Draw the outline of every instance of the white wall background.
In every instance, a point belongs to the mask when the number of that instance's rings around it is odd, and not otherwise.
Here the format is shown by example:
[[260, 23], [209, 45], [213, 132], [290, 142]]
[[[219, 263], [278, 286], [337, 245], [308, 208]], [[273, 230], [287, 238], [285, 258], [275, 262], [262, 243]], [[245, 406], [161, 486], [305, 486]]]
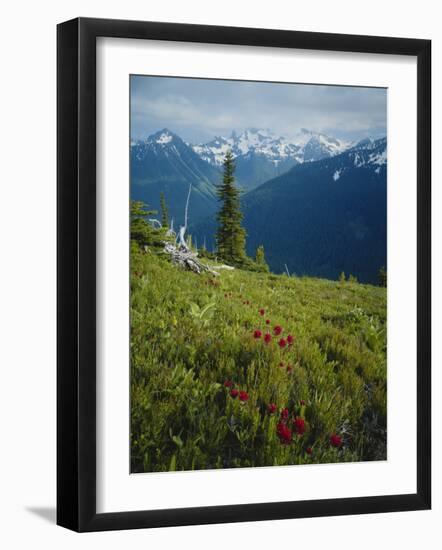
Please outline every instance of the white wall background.
[[[384, 0], [356, 1], [347, 0], [303, 2], [276, 0], [270, 3], [194, 0], [171, 0], [154, 3], [131, 0], [83, 0], [56, 2], [27, 0], [8, 3], [2, 8], [0, 112], [1, 143], [0, 182], [0, 438], [0, 546], [9, 549], [33, 547], [51, 549], [94, 548], [99, 544], [109, 549], [133, 546], [155, 548], [173, 547], [198, 549], [235, 547], [274, 548], [282, 544], [299, 548], [360, 549], [387, 548], [388, 544], [403, 549], [421, 547], [436, 548], [442, 540], [440, 524], [442, 520], [441, 470], [442, 456], [442, 408], [438, 390], [441, 386], [441, 287], [434, 282], [441, 280], [441, 210], [442, 148], [441, 102], [442, 94], [442, 47], [440, 2], [433, 0], [390, 2]], [[433, 511], [380, 515], [298, 520], [77, 535], [55, 526], [55, 97], [55, 24], [77, 16], [101, 17], [276, 28], [315, 31], [429, 38], [433, 40], [433, 328], [434, 349], [433, 366]], [[404, 437], [408, 436], [404, 418]]]

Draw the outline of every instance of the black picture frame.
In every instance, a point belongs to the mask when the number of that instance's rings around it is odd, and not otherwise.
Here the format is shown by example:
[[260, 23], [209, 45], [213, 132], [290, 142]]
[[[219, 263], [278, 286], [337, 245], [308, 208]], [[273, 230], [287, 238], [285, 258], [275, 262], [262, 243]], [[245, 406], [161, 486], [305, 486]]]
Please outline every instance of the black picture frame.
[[[79, 18], [57, 25], [57, 58], [57, 155], [58, 163], [57, 320], [58, 326], [57, 349], [57, 524], [78, 532], [233, 522], [419, 510], [429, 509], [431, 505], [431, 312], [431, 260], [430, 256], [431, 236], [431, 40], [347, 35], [165, 23]], [[368, 497], [234, 505], [108, 513], [96, 513], [96, 291], [96, 38], [108, 37], [270, 47], [412, 56], [417, 58], [417, 393], [417, 493]]]

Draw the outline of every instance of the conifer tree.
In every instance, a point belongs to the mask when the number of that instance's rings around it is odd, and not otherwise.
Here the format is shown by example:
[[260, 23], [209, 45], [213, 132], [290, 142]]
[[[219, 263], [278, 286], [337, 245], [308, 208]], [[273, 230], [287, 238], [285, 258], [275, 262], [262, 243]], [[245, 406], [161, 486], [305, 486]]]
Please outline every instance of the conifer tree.
[[217, 193], [221, 206], [217, 216], [218, 224], [218, 228], [216, 236], [217, 250], [218, 255], [224, 260], [233, 264], [240, 265], [246, 258], [245, 248], [246, 234], [244, 229], [241, 225], [243, 216], [240, 208], [239, 191], [235, 184], [233, 154], [229, 151], [225, 155], [223, 178], [221, 185], [218, 186]]
[[256, 264], [260, 267], [267, 271], [269, 270], [268, 266], [266, 262], [265, 257], [264, 247], [263, 245], [259, 245], [256, 251], [255, 258]]
[[148, 210], [146, 204], [141, 201], [137, 201], [131, 200], [130, 207], [130, 232], [131, 240], [137, 242], [140, 246], [152, 244], [154, 241], [157, 233], [148, 221], [148, 216], [154, 215], [155, 211]]
[[166, 203], [165, 196], [163, 192], [161, 192], [160, 195], [160, 199], [161, 219], [161, 223], [163, 228], [168, 228], [169, 226], [169, 217], [168, 208]]

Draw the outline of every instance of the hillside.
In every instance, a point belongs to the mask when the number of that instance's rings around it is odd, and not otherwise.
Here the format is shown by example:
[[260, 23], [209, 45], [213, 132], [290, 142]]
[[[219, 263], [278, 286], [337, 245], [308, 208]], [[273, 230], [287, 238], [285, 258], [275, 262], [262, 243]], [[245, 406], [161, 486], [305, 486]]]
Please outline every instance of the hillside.
[[224, 270], [218, 278], [183, 271], [151, 251], [144, 253], [133, 249], [131, 259], [131, 420], [132, 472], [223, 468], [386, 459], [386, 289], [362, 284]]

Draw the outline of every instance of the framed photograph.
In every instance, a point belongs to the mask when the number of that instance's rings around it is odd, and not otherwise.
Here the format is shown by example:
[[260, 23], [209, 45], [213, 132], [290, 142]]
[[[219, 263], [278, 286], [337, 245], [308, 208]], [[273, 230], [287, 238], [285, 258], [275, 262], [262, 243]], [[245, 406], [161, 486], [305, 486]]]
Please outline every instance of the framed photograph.
[[58, 424], [57, 523], [77, 532], [430, 509], [431, 503], [430, 255], [431, 45], [429, 40], [81, 18], [58, 25]]

